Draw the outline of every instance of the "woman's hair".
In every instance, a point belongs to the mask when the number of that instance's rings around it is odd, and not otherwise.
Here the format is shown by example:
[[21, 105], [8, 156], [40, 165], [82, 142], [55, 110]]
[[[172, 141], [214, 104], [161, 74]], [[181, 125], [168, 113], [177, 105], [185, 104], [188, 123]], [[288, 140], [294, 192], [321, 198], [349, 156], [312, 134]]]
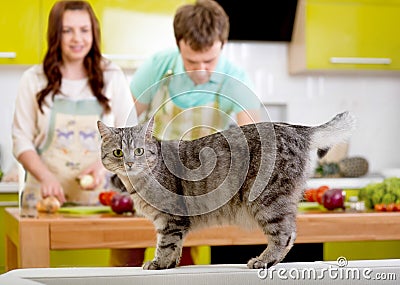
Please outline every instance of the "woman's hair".
[[197, 3], [184, 5], [178, 8], [174, 18], [174, 30], [176, 42], [179, 48], [179, 42], [183, 39], [194, 51], [203, 51], [209, 48], [219, 39], [223, 44], [227, 41], [229, 33], [229, 19], [223, 8], [216, 2], [212, 0], [199, 0], [195, 2]]
[[88, 12], [91, 22], [92, 28], [93, 44], [83, 63], [87, 72], [89, 84], [94, 95], [102, 106], [105, 113], [107, 113], [111, 110], [108, 99], [103, 93], [104, 82], [102, 61], [103, 59], [100, 49], [100, 37], [101, 37], [99, 24], [93, 10], [88, 2], [84, 1], [60, 1], [55, 3], [50, 13], [48, 20], [48, 25], [47, 38], [48, 48], [43, 63], [43, 69], [48, 81], [46, 87], [37, 94], [37, 99], [40, 111], [43, 113], [42, 107], [45, 102], [45, 97], [51, 92], [53, 100], [55, 95], [60, 92], [62, 77], [60, 67], [62, 64], [62, 58], [61, 43], [63, 27], [63, 15], [66, 10], [83, 10]]

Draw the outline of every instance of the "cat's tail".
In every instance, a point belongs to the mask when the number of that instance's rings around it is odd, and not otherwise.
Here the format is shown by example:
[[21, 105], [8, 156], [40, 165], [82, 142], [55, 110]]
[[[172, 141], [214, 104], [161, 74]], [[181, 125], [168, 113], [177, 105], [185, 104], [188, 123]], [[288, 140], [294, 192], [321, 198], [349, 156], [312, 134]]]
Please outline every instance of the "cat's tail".
[[318, 155], [320, 158], [324, 156], [332, 146], [337, 144], [348, 140], [353, 132], [356, 126], [356, 120], [354, 116], [347, 111], [342, 113], [337, 114], [334, 118], [326, 123], [319, 126], [313, 127], [313, 132], [311, 136], [311, 149], [318, 149]]

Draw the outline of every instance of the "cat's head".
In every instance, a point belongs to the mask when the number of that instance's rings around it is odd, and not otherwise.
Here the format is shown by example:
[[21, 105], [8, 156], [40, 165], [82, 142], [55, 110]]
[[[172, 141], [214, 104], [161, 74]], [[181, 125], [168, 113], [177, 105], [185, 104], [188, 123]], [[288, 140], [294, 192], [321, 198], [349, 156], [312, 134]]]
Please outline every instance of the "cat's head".
[[102, 138], [101, 149], [101, 156], [102, 162], [106, 169], [114, 173], [119, 175], [132, 177], [151, 170], [156, 166], [158, 159], [158, 145], [156, 140], [152, 137], [153, 125], [153, 118], [149, 122], [132, 127], [116, 128], [107, 126], [99, 120], [98, 123], [98, 129]]

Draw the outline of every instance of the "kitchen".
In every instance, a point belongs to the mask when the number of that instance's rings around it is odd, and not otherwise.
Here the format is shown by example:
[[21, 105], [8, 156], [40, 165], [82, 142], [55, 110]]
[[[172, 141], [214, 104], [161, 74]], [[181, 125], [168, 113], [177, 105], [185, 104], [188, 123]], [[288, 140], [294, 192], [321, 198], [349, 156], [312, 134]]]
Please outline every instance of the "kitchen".
[[[266, 105], [272, 120], [285, 121], [291, 123], [311, 125], [318, 124], [328, 120], [335, 114], [343, 110], [350, 110], [357, 116], [359, 125], [350, 142], [348, 156], [363, 156], [369, 161], [369, 173], [378, 173], [385, 169], [400, 167], [400, 157], [397, 153], [399, 137], [400, 115], [397, 109], [400, 104], [400, 76], [399, 69], [389, 72], [385, 67], [372, 70], [363, 70], [356, 68], [349, 70], [340, 70], [316, 71], [291, 74], [289, 70], [290, 62], [289, 51], [293, 43], [287, 41], [265, 40], [233, 40], [224, 47], [224, 53], [233, 61], [248, 70], [255, 84], [255, 92]], [[0, 64], [0, 84], [3, 94], [3, 103], [0, 107], [0, 111], [3, 115], [0, 124], [1, 167], [5, 173], [10, 170], [14, 162], [11, 152], [11, 142], [10, 131], [15, 98], [19, 79], [23, 71], [27, 68], [27, 64]], [[161, 39], [163, 44], [148, 42], [146, 52], [151, 52], [149, 45], [155, 51], [159, 46], [174, 45], [173, 38]], [[132, 61], [120, 63], [124, 66], [128, 79], [133, 74], [134, 68]], [[133, 54], [138, 56], [133, 58], [139, 60], [146, 56], [143, 47], [139, 47]], [[390, 36], [398, 52], [400, 46], [393, 27]], [[151, 29], [155, 26], [161, 28], [167, 25], [157, 25], [151, 26], [145, 25], [140, 28], [142, 34], [145, 27]], [[109, 21], [121, 25], [125, 23], [110, 16]], [[400, 11], [400, 3], [395, 1], [387, 1], [396, 6], [396, 11]], [[166, 27], [160, 34], [172, 34], [171, 30]], [[104, 39], [107, 39], [107, 27], [103, 27]], [[367, 1], [346, 1], [366, 3]], [[262, 27], [260, 32], [269, 27]], [[400, 64], [393, 59], [393, 64]]]

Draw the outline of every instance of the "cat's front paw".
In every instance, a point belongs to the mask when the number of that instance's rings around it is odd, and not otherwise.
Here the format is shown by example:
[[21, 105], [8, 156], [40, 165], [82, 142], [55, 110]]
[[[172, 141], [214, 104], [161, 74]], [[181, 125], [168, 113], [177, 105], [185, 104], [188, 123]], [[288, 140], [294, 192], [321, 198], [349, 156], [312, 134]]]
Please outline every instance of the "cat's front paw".
[[153, 261], [149, 261], [147, 262], [143, 265], [143, 269], [146, 270], [156, 270], [161, 269], [157, 262]]
[[155, 260], [151, 260], [153, 261], [149, 261], [144, 264], [143, 267], [144, 270], [159, 270], [164, 269], [173, 268], [177, 266], [177, 264], [175, 263], [168, 265], [160, 265], [160, 263]]
[[256, 258], [253, 258], [249, 260], [247, 264], [247, 267], [251, 269], [259, 269], [263, 268], [266, 269], [276, 264], [278, 262], [274, 261], [266, 263], [260, 259]]

